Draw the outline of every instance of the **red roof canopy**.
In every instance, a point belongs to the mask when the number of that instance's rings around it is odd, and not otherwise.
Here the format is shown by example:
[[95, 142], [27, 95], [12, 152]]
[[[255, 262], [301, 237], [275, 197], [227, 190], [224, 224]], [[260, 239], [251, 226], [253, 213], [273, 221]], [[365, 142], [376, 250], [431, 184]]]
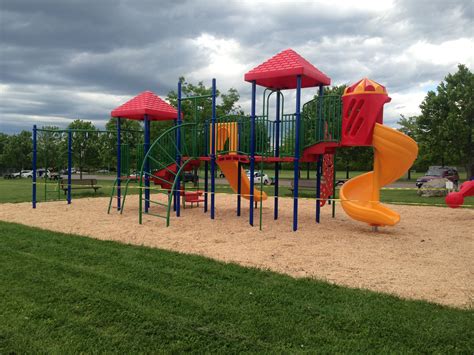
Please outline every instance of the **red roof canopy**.
[[177, 118], [177, 110], [151, 91], [144, 91], [130, 100], [115, 109], [111, 112], [111, 116], [138, 120], [144, 120], [144, 116], [147, 115], [149, 120], [169, 120]]
[[274, 89], [292, 89], [296, 88], [296, 76], [301, 74], [302, 80], [302, 87], [312, 87], [322, 85], [330, 85], [331, 79], [302, 57], [292, 49], [287, 49], [274, 56], [245, 74], [244, 80], [250, 82], [255, 80], [258, 85]]

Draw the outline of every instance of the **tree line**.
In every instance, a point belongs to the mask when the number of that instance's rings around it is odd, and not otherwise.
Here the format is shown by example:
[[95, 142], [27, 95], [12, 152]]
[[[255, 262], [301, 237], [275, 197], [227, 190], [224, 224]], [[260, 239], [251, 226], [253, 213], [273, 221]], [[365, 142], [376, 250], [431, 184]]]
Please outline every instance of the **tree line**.
[[[467, 178], [474, 176], [473, 120], [474, 112], [474, 75], [465, 65], [459, 65], [456, 73], [447, 75], [434, 91], [429, 91], [420, 106], [421, 115], [408, 117], [401, 116], [398, 122], [399, 130], [412, 137], [418, 142], [420, 151], [413, 168], [422, 171], [430, 165], [451, 165], [465, 167]], [[91, 130], [90, 134], [76, 133], [73, 139], [73, 165], [81, 170], [87, 170], [103, 168], [110, 170], [116, 165], [116, 119], [110, 118], [105, 127], [111, 134], [99, 134], [92, 122], [78, 119], [70, 123], [67, 128]], [[23, 131], [17, 134], [9, 135], [0, 132], [0, 170], [11, 169], [30, 169], [32, 164], [32, 131]], [[67, 166], [67, 136], [43, 131], [38, 137], [38, 167], [58, 169]], [[336, 169], [341, 170], [371, 170], [373, 160], [373, 151], [371, 147], [352, 147], [338, 149], [336, 156]], [[211, 117], [212, 109], [211, 98], [195, 101], [182, 101], [182, 110], [186, 120], [204, 123]], [[239, 103], [240, 95], [236, 89], [232, 88], [225, 93], [217, 92], [219, 99], [216, 109], [217, 118], [227, 115], [243, 115], [244, 113]], [[201, 82], [193, 84], [180, 77], [184, 97], [209, 95], [212, 89]], [[151, 123], [151, 140], [155, 139], [162, 133], [173, 125], [173, 121], [157, 121]], [[124, 133], [121, 142], [130, 146], [132, 151], [143, 142], [143, 134]], [[123, 120], [121, 129], [139, 131], [143, 129], [141, 121]], [[324, 95], [342, 95], [346, 85], [325, 88]], [[177, 91], [169, 91], [167, 99], [175, 108], [177, 104]], [[51, 130], [58, 127], [43, 127]], [[257, 127], [257, 130], [264, 130], [264, 127]], [[284, 168], [293, 168], [287, 164]], [[262, 131], [261, 135], [269, 134]]]
[[[86, 130], [89, 132], [74, 132], [72, 142], [72, 153], [73, 167], [81, 171], [90, 171], [100, 169], [113, 171], [117, 161], [117, 151], [116, 118], [109, 118], [104, 129], [110, 133], [102, 133], [92, 122], [81, 119], [76, 119], [65, 128]], [[17, 134], [8, 135], [0, 132], [0, 172], [26, 170], [32, 168], [33, 151], [32, 132], [25, 130]], [[37, 140], [37, 167], [59, 171], [67, 167], [68, 138], [66, 133], [53, 132], [61, 128], [53, 126], [44, 126], [40, 128], [48, 131], [38, 131]], [[121, 144], [130, 147], [131, 165], [131, 170], [135, 170], [138, 166], [137, 157], [137, 148], [143, 144], [143, 122], [135, 120], [121, 120], [122, 137]], [[199, 100], [195, 106], [191, 101], [184, 101], [182, 107], [185, 120], [194, 120], [203, 123], [211, 117], [212, 111], [212, 102], [210, 98]], [[236, 89], [232, 88], [225, 93], [215, 92], [220, 99], [216, 107], [216, 116], [220, 116], [244, 113], [238, 104], [239, 94]], [[201, 96], [211, 94], [212, 88], [205, 86], [202, 81], [197, 84], [188, 83], [184, 78], [179, 78], [182, 83], [183, 96]], [[150, 125], [150, 136], [152, 142], [173, 125], [173, 121], [152, 121]], [[176, 91], [170, 91], [166, 98], [173, 106], [177, 107], [177, 95]]]
[[406, 117], [402, 116], [398, 122], [401, 131], [415, 139], [419, 146], [419, 155], [414, 165], [416, 169], [423, 170], [430, 165], [442, 165], [463, 167], [466, 172], [466, 180], [474, 176], [474, 146], [473, 142], [474, 124], [474, 75], [465, 65], [459, 64], [456, 73], [447, 75], [434, 91], [429, 91], [420, 106], [421, 115]]

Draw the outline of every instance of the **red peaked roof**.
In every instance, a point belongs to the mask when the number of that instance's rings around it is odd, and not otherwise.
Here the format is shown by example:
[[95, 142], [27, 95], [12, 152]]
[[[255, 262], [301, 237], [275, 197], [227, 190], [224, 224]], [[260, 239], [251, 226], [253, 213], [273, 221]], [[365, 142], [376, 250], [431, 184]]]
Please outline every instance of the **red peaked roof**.
[[143, 120], [145, 115], [148, 115], [148, 120], [168, 120], [177, 118], [177, 110], [151, 91], [144, 91], [130, 100], [115, 109], [111, 112], [111, 116], [138, 120]]
[[331, 79], [302, 57], [292, 49], [287, 49], [274, 56], [245, 74], [244, 80], [250, 82], [255, 80], [257, 84], [268, 88], [277, 89], [292, 89], [296, 88], [296, 75], [302, 75], [302, 87], [312, 87], [322, 85], [330, 85]]

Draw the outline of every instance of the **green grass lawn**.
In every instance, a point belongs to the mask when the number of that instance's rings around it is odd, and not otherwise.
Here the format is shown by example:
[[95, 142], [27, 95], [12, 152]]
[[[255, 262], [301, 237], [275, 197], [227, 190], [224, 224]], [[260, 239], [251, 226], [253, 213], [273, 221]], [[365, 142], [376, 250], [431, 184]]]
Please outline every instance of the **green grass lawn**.
[[184, 351], [229, 353], [242, 352], [293, 352], [452, 353], [456, 352], [471, 353], [474, 348], [474, 320], [472, 311], [453, 309], [419, 301], [408, 301], [368, 291], [355, 290], [306, 279], [295, 279], [282, 275], [215, 261], [206, 258], [61, 234], [4, 222], [0, 222], [0, 353], [53, 353], [106, 352], [127, 353], [169, 351], [180, 352]]
[[[0, 179], [0, 203], [13, 202], [26, 202], [31, 201], [31, 180], [27, 179], [9, 180]], [[445, 206], [444, 197], [437, 197], [427, 198], [418, 196], [415, 190], [382, 190], [381, 197], [381, 202], [404, 204], [424, 204]], [[98, 180], [98, 184], [102, 187], [95, 193], [91, 190], [72, 190], [72, 198], [91, 197], [109, 197], [112, 190], [113, 180]], [[47, 186], [47, 200], [65, 200], [65, 195], [61, 190], [58, 195], [57, 183], [51, 182]], [[44, 186], [44, 181], [40, 180], [37, 189], [37, 196], [39, 203], [45, 200]], [[216, 185], [216, 191], [224, 193], [233, 193], [228, 185]], [[280, 187], [280, 196], [287, 197], [294, 196], [288, 187]], [[300, 190], [300, 197], [315, 198], [315, 192], [308, 190]], [[129, 194], [138, 194], [137, 183], [130, 183]], [[274, 195], [274, 186], [264, 186], [263, 189], [270, 197]], [[474, 208], [474, 197], [469, 197], [465, 199], [465, 204], [470, 208]], [[200, 184], [200, 189], [203, 189], [203, 180]], [[187, 184], [187, 188], [191, 188], [191, 184]], [[258, 183], [255, 187], [259, 188]]]
[[[18, 179], [10, 180], [0, 179], [0, 203], [13, 202], [30, 202], [32, 199], [32, 183], [31, 179]], [[58, 190], [58, 183], [53, 181], [47, 181], [46, 185], [44, 179], [38, 179], [37, 190], [37, 201], [41, 202], [55, 200], [66, 200], [66, 196], [62, 190]], [[72, 198], [91, 197], [100, 197], [109, 196], [112, 190], [113, 180], [98, 180], [98, 185], [102, 187], [95, 193], [92, 189], [80, 190], [72, 190]], [[138, 190], [134, 189], [130, 189], [130, 193], [137, 193]], [[136, 183], [131, 183], [130, 186], [136, 186]]]
[[[447, 207], [445, 203], [444, 197], [430, 197], [430, 198], [418, 196], [415, 190], [392, 190], [381, 190], [381, 201], [385, 203], [403, 204], [428, 205], [443, 207]], [[315, 198], [316, 195], [315, 190], [311, 191], [307, 189], [299, 190], [299, 196], [305, 198]], [[293, 192], [287, 187], [279, 187], [279, 196], [286, 197], [293, 197]], [[216, 185], [216, 192], [232, 193], [230, 186], [220, 185]], [[474, 208], [474, 197], [467, 197], [465, 201], [466, 208]], [[274, 186], [263, 186], [263, 190], [270, 196], [274, 196]], [[338, 188], [336, 191], [336, 198], [339, 198]], [[260, 185], [256, 185], [256, 188], [260, 189]]]

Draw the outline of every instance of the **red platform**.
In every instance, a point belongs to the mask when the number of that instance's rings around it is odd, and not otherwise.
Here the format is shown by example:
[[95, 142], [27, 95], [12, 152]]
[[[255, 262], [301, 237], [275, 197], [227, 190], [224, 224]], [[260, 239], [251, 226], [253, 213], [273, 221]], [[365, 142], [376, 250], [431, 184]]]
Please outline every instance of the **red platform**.
[[171, 120], [177, 118], [177, 110], [151, 91], [145, 91], [115, 109], [111, 112], [111, 116], [136, 120], [143, 120], [145, 115], [147, 115], [149, 120], [157, 121], [162, 120]]
[[326, 154], [334, 154], [336, 149], [342, 145], [337, 142], [320, 142], [322, 143], [315, 144], [311, 146], [304, 149], [300, 162], [314, 162], [318, 160], [319, 155]]
[[273, 89], [292, 89], [296, 88], [296, 76], [301, 74], [302, 80], [302, 88], [309, 87], [313, 87], [321, 85], [330, 85], [331, 79], [302, 57], [292, 49], [288, 49], [279, 53], [250, 71], [244, 75], [245, 81], [250, 82], [255, 80], [258, 85]]

